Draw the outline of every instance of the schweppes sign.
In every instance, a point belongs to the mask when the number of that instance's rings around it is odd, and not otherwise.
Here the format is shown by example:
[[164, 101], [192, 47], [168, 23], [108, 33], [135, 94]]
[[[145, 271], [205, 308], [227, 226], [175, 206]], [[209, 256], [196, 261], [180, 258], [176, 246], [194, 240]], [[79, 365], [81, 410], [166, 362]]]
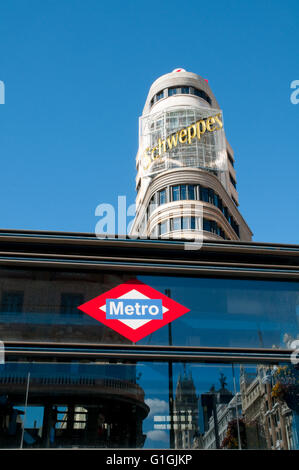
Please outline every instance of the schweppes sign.
[[203, 135], [208, 132], [214, 132], [222, 129], [223, 127], [222, 117], [221, 113], [216, 114], [216, 115], [201, 119], [190, 125], [181, 129], [170, 135], [163, 140], [159, 137], [157, 145], [151, 148], [149, 147], [145, 149], [142, 158], [142, 165], [144, 170], [147, 170], [151, 165], [155, 161], [163, 156], [163, 154], [177, 147], [178, 144], [192, 144], [195, 138], [196, 139], [200, 140]]

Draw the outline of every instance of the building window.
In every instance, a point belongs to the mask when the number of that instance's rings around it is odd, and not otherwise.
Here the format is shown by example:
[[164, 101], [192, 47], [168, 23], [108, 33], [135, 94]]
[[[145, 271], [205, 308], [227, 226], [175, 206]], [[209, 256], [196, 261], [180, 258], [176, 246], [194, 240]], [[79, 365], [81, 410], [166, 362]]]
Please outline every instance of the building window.
[[180, 200], [180, 186], [173, 186], [172, 189], [172, 201], [176, 201]]
[[160, 206], [161, 204], [165, 204], [167, 202], [166, 197], [166, 189], [162, 189], [164, 190], [159, 191], [159, 202]]
[[202, 90], [201, 90], [194, 88], [194, 95], [195, 95], [203, 99], [209, 103], [211, 106], [211, 100], [209, 96]]
[[168, 224], [167, 221], [165, 221], [159, 224], [159, 235], [163, 235], [164, 234], [168, 231], [168, 226], [167, 228]]
[[210, 204], [214, 204], [214, 191], [213, 189], [209, 189], [209, 202]]
[[169, 88], [168, 91], [168, 96], [170, 96], [174, 95], [178, 93], [178, 88], [174, 87], [173, 88]]
[[182, 200], [186, 200], [187, 198], [187, 185], [181, 185], [180, 190], [181, 188], [181, 194], [180, 199]]
[[[168, 96], [172, 96], [178, 94], [192, 94], [201, 98], [208, 102], [211, 105], [212, 102], [210, 98], [207, 94], [207, 93], [202, 90], [186, 86], [181, 86], [177, 87], [174, 87], [168, 88]], [[165, 97], [164, 90], [162, 90], [153, 96], [153, 97], [150, 102], [150, 106], [153, 106], [156, 102]]]
[[181, 217], [178, 217], [171, 219], [171, 229], [172, 231], [181, 230]]
[[190, 227], [190, 217], [182, 217], [182, 229], [185, 230], [189, 229]]
[[1, 308], [1, 312], [11, 312], [9, 313], [18, 312], [22, 312], [23, 308], [23, 300], [24, 296], [23, 292], [4, 292], [2, 296]]
[[70, 313], [79, 313], [79, 310], [76, 308], [79, 306], [83, 303], [84, 303], [84, 298], [83, 294], [71, 293], [64, 293], [62, 294], [61, 295], [61, 303], [60, 312], [69, 314]]
[[211, 221], [207, 219], [203, 219], [203, 230], [205, 231], [209, 231], [210, 233], [211, 229]]
[[194, 185], [188, 185], [188, 199], [191, 200], [195, 200], [196, 198], [196, 194], [195, 189], [196, 191], [196, 186]]
[[201, 187], [200, 190], [200, 199], [205, 202], [209, 202], [209, 192], [208, 188]]
[[[230, 213], [227, 207], [223, 203], [219, 195], [212, 189], [196, 185], [183, 184], [181, 185], [172, 186], [169, 190], [171, 195], [171, 200], [169, 197], [168, 188], [164, 188], [152, 196], [147, 212], [148, 212], [148, 218], [157, 206], [156, 199], [159, 205], [166, 203], [170, 200], [172, 201], [187, 200], [200, 200], [204, 202], [207, 202], [219, 208], [235, 232], [238, 237], [240, 236], [239, 231], [239, 227], [237, 223]], [[224, 238], [226, 238], [225, 234], [221, 228], [218, 225], [207, 231], [212, 231]]]
[[164, 96], [164, 90], [163, 90], [159, 92], [158, 92], [156, 96], [156, 101], [157, 101], [163, 98]]
[[182, 229], [185, 230], [195, 230], [195, 217], [191, 216], [193, 217], [182, 217]]
[[154, 194], [151, 199], [148, 207], [148, 218], [150, 217], [152, 213], [155, 209], [156, 207], [155, 198], [155, 194]]

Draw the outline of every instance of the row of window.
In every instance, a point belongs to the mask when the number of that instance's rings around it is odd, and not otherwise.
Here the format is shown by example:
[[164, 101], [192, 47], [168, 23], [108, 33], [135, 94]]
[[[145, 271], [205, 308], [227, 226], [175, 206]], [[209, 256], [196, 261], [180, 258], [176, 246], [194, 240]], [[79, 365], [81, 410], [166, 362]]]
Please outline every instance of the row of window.
[[193, 184], [183, 184], [181, 185], [177, 185], [164, 188], [153, 195], [148, 208], [148, 218], [150, 217], [153, 211], [158, 206], [170, 202], [182, 200], [198, 200], [212, 204], [219, 208], [235, 232], [239, 237], [239, 226], [223, 202], [221, 198], [213, 189]]
[[223, 229], [214, 221], [209, 219], [204, 218], [201, 226], [201, 219], [197, 217], [191, 216], [183, 216], [181, 217], [175, 217], [164, 221], [158, 224], [156, 231], [156, 235], [161, 236], [169, 232], [187, 230], [202, 230], [210, 232], [218, 235], [225, 239], [228, 238], [225, 233]]
[[[23, 312], [24, 294], [23, 292], [8, 291], [10, 292], [3, 292], [2, 298], [0, 306], [0, 312], [6, 313], [19, 312]], [[60, 313], [79, 313], [81, 312], [76, 308], [84, 302], [84, 298], [83, 294], [69, 293], [61, 293]]]
[[211, 99], [208, 95], [207, 93], [202, 90], [193, 87], [187, 86], [179, 86], [177, 87], [171, 87], [160, 91], [156, 94], [154, 96], [151, 100], [151, 106], [158, 101], [163, 98], [164, 98], [178, 94], [189, 94], [197, 96], [203, 99], [209, 103], [211, 106], [212, 102]]

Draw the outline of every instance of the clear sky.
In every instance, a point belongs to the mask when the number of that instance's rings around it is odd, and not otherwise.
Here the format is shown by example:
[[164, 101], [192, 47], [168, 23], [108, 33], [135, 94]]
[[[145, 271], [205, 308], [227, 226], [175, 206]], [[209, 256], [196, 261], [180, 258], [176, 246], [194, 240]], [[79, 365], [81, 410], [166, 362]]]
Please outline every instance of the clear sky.
[[129, 205], [135, 200], [135, 159], [138, 143], [138, 117], [142, 111], [149, 87], [156, 78], [179, 66], [206, 77], [223, 111], [226, 135], [235, 152], [240, 210], [254, 233], [254, 241], [298, 244], [299, 105], [290, 103], [291, 82], [299, 79], [299, 0], [215, 0], [208, 2], [193, 0], [151, 0], [117, 0], [110, 2], [95, 0], [5, 0], [0, 5], [0, 80], [5, 83], [5, 104], [0, 106], [0, 145], [1, 167], [0, 204], [0, 228], [9, 228], [93, 232], [96, 224], [95, 207], [101, 203], [117, 204], [117, 195], [126, 195]]

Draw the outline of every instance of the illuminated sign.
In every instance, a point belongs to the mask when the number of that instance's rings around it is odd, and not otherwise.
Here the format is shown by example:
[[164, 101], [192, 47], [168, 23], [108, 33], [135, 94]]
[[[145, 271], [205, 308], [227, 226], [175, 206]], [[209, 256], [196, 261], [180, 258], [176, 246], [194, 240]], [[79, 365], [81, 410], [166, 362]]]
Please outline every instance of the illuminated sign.
[[133, 280], [124, 283], [89, 301], [79, 306], [80, 310], [117, 332], [131, 341], [136, 342], [178, 318], [186, 313], [190, 310], [162, 293], [138, 280]]
[[210, 116], [205, 119], [201, 119], [194, 123], [184, 128], [183, 128], [172, 134], [163, 140], [159, 137], [158, 144], [151, 148], [150, 147], [146, 148], [142, 158], [142, 163], [144, 170], [148, 169], [152, 162], [161, 157], [164, 153], [177, 147], [178, 143], [185, 144], [192, 144], [193, 140], [196, 139], [200, 140], [202, 135], [208, 132], [214, 132], [222, 129], [223, 125], [221, 113], [219, 113], [213, 116]]
[[141, 116], [139, 123], [139, 149], [137, 159], [140, 177], [145, 179], [145, 184], [149, 184], [147, 178], [167, 170], [182, 168], [199, 168], [216, 172], [222, 183], [226, 187], [227, 181], [226, 172], [228, 171], [226, 145], [222, 111], [218, 108], [212, 108], [208, 106], [185, 106], [179, 105]]

